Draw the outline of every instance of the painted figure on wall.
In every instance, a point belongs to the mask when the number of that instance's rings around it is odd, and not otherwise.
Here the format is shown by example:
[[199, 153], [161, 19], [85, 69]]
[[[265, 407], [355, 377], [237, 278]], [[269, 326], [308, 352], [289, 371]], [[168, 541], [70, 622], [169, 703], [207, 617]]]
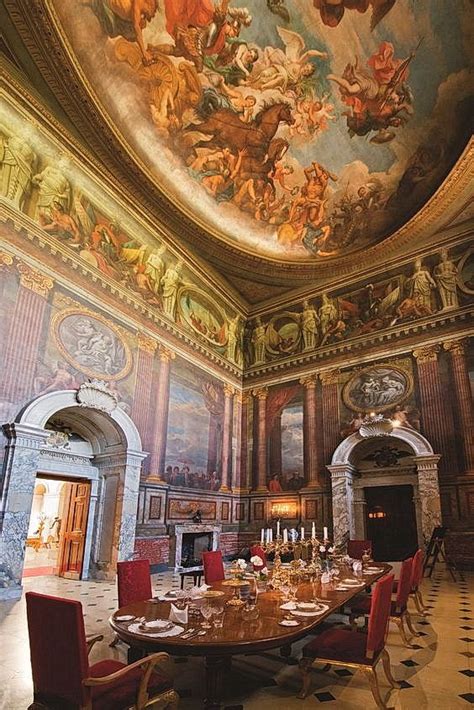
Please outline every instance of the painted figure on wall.
[[164, 313], [172, 319], [174, 319], [176, 306], [177, 294], [181, 278], [182, 262], [178, 261], [175, 265], [171, 264], [165, 272], [161, 280]]
[[26, 196], [30, 193], [31, 182], [37, 159], [36, 155], [27, 139], [23, 137], [9, 132], [8, 129], [2, 126], [2, 131], [7, 137], [2, 142], [0, 149], [1, 179], [1, 192], [7, 199], [12, 201], [13, 205], [17, 208], [23, 210]]
[[255, 325], [253, 330], [252, 339], [254, 350], [254, 364], [264, 364], [266, 357], [266, 328], [259, 316], [255, 320]]
[[428, 268], [424, 266], [421, 259], [416, 259], [414, 267], [414, 271], [409, 283], [410, 287], [410, 294], [416, 304], [421, 306], [426, 312], [428, 314], [432, 314], [432, 293], [435, 288], [436, 290], [436, 283], [432, 277]]
[[156, 14], [158, 6], [157, 0], [92, 0], [91, 7], [98, 18], [105, 33], [111, 38], [120, 36], [132, 42], [137, 42], [141, 52], [143, 64], [150, 64], [153, 60], [153, 55], [146, 49], [143, 37], [143, 31]]
[[312, 350], [317, 346], [319, 317], [318, 316], [315, 308], [311, 306], [308, 300], [303, 301], [303, 310], [301, 324], [304, 345], [303, 348], [306, 351]]
[[60, 205], [65, 213], [69, 211], [71, 196], [71, 188], [70, 183], [63, 171], [62, 167], [59, 163], [58, 165], [48, 165], [39, 173], [34, 176], [32, 180], [33, 185], [38, 186], [39, 190], [35, 216], [39, 220], [41, 224], [47, 224], [52, 218], [56, 206]]
[[458, 269], [454, 263], [450, 258], [447, 250], [443, 249], [440, 253], [440, 258], [439, 263], [435, 266], [433, 271], [440, 295], [442, 304], [442, 310], [457, 308], [459, 304], [457, 293], [457, 281]]

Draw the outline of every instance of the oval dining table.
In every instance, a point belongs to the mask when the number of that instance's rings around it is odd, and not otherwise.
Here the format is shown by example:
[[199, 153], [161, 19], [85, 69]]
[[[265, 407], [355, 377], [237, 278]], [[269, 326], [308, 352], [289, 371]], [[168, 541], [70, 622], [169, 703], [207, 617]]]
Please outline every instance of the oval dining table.
[[[355, 575], [347, 568], [341, 568], [340, 579], [355, 578], [364, 585], [337, 592], [335, 581], [324, 585], [319, 581], [301, 583], [298, 588], [297, 601], [308, 601], [316, 597], [329, 607], [317, 616], [305, 617], [295, 616], [300, 623], [296, 626], [284, 626], [279, 623], [288, 616], [288, 612], [280, 608], [283, 603], [282, 594], [273, 590], [259, 593], [257, 599], [258, 617], [250, 620], [244, 617], [239, 606], [225, 605], [223, 628], [211, 628], [203, 635], [187, 640], [177, 636], [157, 638], [131, 632], [128, 627], [134, 622], [119, 622], [116, 617], [131, 616], [135, 619], [144, 617], [146, 621], [169, 618], [170, 602], [153, 599], [128, 605], [119, 609], [110, 617], [109, 622], [116, 635], [129, 646], [128, 661], [132, 662], [149, 653], [165, 651], [174, 656], [203, 656], [206, 663], [206, 691], [205, 708], [219, 708], [221, 699], [223, 680], [228, 669], [233, 655], [246, 654], [258, 654], [269, 649], [284, 647], [282, 655], [289, 656], [292, 644], [311, 632], [329, 616], [368, 586], [392, 569], [389, 564], [376, 563], [380, 571], [371, 574]], [[208, 600], [214, 603], [226, 603], [233, 595], [234, 589], [221, 582], [212, 583], [212, 589], [224, 592], [224, 597]], [[199, 628], [199, 622], [192, 618], [184, 628]]]

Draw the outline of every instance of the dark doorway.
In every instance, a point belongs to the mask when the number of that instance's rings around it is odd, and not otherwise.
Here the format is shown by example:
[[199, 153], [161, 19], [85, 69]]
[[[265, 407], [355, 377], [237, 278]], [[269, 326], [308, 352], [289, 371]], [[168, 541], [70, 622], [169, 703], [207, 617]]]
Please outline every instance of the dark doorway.
[[413, 499], [413, 487], [409, 485], [400, 485], [398, 486], [386, 486], [365, 488], [367, 537], [372, 541], [373, 549], [373, 558], [377, 561], [396, 561], [405, 559], [414, 553], [417, 548], [417, 533], [415, 509]]

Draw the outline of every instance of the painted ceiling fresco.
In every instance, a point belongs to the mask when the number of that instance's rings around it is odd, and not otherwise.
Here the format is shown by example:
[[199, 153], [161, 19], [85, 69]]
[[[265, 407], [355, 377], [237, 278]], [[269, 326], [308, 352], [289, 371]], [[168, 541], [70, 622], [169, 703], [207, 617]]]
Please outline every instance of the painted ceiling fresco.
[[265, 0], [152, 0], [51, 0], [86, 79], [129, 146], [151, 170], [166, 194], [200, 225], [219, 237], [257, 255], [288, 260], [329, 260], [378, 242], [404, 223], [435, 192], [466, 144], [473, 82], [469, 67], [473, 5], [466, 0], [454, 3], [423, 0]]

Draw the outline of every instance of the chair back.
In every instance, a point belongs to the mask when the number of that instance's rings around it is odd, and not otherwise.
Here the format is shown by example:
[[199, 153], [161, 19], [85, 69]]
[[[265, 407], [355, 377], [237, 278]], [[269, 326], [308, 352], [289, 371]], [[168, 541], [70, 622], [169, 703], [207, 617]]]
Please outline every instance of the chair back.
[[394, 578], [394, 574], [383, 576], [376, 584], [372, 596], [368, 626], [366, 653], [367, 658], [373, 658], [384, 648], [386, 632], [390, 613], [392, 589]]
[[49, 596], [33, 592], [26, 592], [26, 602], [31, 664], [35, 699], [55, 707], [80, 707], [86, 702], [82, 681], [88, 676], [89, 668], [82, 606], [79, 601]]
[[146, 601], [152, 597], [152, 589], [149, 560], [142, 559], [119, 562], [117, 564], [118, 604], [120, 608], [132, 603], [142, 601]]
[[347, 553], [351, 558], [356, 559], [361, 559], [365, 551], [368, 550], [370, 555], [372, 554], [372, 540], [349, 540], [347, 544]]
[[202, 554], [205, 583], [210, 584], [214, 582], [224, 580], [225, 576], [222, 554], [221, 550], [204, 552]]
[[258, 545], [250, 546], [251, 557], [256, 556], [261, 557], [263, 564], [259, 566], [253, 565], [254, 570], [257, 571], [267, 566], [267, 559], [266, 554], [262, 547]]
[[412, 571], [411, 584], [411, 592], [417, 591], [421, 583], [423, 576], [423, 553], [421, 549], [418, 549], [413, 557]]
[[409, 595], [411, 589], [413, 558], [408, 558], [402, 562], [398, 584], [397, 588], [396, 603], [396, 608], [397, 612], [401, 612], [406, 609]]

